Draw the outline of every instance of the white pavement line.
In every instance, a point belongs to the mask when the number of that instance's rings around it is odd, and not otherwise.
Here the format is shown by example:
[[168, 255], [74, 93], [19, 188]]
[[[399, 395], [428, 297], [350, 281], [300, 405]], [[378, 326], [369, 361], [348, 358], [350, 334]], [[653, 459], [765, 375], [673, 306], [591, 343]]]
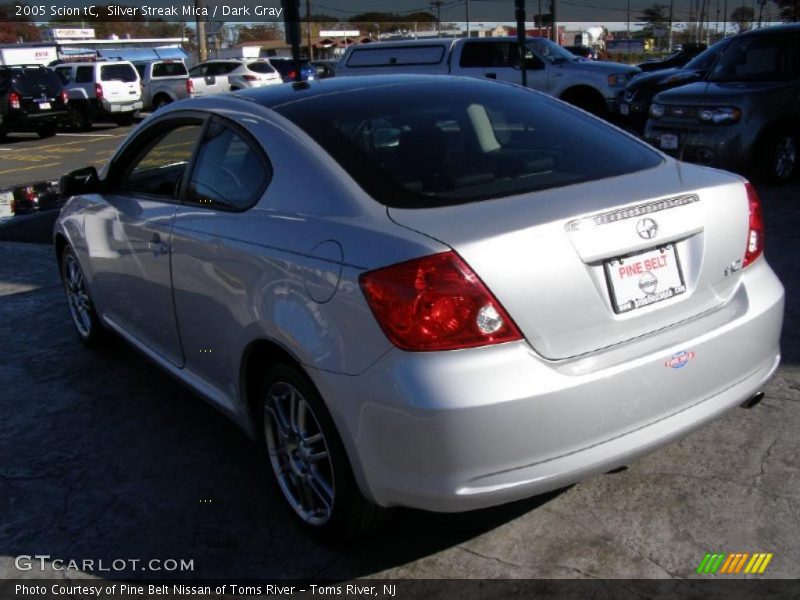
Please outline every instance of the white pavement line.
[[0, 147], [0, 151], [14, 151], [14, 148], [10, 148]]
[[80, 133], [58, 133], [56, 137], [119, 137], [113, 134], [102, 134]]

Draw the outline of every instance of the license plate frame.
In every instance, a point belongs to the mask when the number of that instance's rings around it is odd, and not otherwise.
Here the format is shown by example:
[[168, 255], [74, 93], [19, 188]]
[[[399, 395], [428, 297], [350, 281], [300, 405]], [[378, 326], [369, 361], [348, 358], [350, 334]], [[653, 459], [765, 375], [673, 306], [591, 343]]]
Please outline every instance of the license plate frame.
[[40, 110], [51, 110], [52, 106], [50, 102], [39, 102], [39, 106], [38, 104]]
[[674, 244], [666, 244], [610, 259], [603, 263], [607, 286], [613, 311], [617, 314], [625, 314], [676, 297], [686, 292], [686, 285], [677, 250]]
[[660, 134], [659, 142], [661, 150], [677, 150], [679, 146], [679, 137], [676, 133], [666, 132]]

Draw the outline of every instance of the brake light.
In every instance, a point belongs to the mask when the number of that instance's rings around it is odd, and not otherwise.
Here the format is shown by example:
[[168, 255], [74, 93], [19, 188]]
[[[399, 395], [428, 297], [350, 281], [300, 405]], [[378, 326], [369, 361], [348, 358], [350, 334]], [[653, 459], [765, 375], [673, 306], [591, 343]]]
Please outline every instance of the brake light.
[[756, 191], [750, 182], [745, 182], [745, 187], [747, 194], [749, 209], [749, 225], [744, 258], [743, 263], [743, 267], [747, 267], [763, 254], [764, 244], [764, 224], [760, 200]]
[[98, 100], [102, 99], [104, 96], [104, 92], [102, 87], [103, 86], [98, 83], [96, 84], [95, 85], [95, 95]]
[[453, 250], [408, 261], [362, 274], [360, 278], [360, 285], [371, 309], [383, 331], [394, 345], [407, 351], [428, 351], [460, 349], [502, 343], [521, 339], [522, 335], [504, 309], [469, 266]]
[[69, 95], [67, 91], [68, 90], [62, 90], [60, 93], [61, 102], [64, 104], [67, 104], [69, 100]]
[[14, 110], [19, 110], [21, 107], [21, 97], [15, 92], [11, 92], [9, 95], [8, 100], [10, 108]]
[[296, 78], [296, 71], [294, 70], [290, 70], [287, 75], [287, 78], [290, 80], [295, 80]]
[[193, 82], [190, 78], [186, 80], [186, 89], [187, 93], [191, 95], [192, 94], [194, 93], [194, 87]]
[[259, 78], [253, 75], [245, 74], [244, 76], [243, 74], [243, 79], [247, 81], [255, 81]]

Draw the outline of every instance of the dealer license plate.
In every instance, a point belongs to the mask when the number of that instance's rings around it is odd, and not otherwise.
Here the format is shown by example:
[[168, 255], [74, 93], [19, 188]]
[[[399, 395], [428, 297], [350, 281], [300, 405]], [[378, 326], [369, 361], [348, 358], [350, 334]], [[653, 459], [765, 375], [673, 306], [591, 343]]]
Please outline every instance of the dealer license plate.
[[660, 145], [661, 149], [668, 150], [678, 150], [678, 135], [671, 133], [662, 133], [660, 137]]
[[625, 313], [685, 293], [686, 289], [674, 244], [664, 246], [629, 256], [612, 259], [604, 264], [612, 305], [616, 313]]

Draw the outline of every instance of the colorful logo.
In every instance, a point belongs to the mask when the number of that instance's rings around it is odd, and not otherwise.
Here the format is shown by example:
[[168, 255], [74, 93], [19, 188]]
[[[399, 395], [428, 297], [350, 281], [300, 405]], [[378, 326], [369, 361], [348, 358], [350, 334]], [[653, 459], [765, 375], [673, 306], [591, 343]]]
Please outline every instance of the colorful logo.
[[707, 553], [695, 571], [699, 574], [763, 574], [772, 558], [774, 553], [745, 553]]
[[678, 369], [683, 367], [691, 360], [695, 358], [696, 354], [692, 351], [682, 351], [673, 355], [673, 356], [670, 360], [666, 361], [664, 366], [670, 368], [674, 369]]

